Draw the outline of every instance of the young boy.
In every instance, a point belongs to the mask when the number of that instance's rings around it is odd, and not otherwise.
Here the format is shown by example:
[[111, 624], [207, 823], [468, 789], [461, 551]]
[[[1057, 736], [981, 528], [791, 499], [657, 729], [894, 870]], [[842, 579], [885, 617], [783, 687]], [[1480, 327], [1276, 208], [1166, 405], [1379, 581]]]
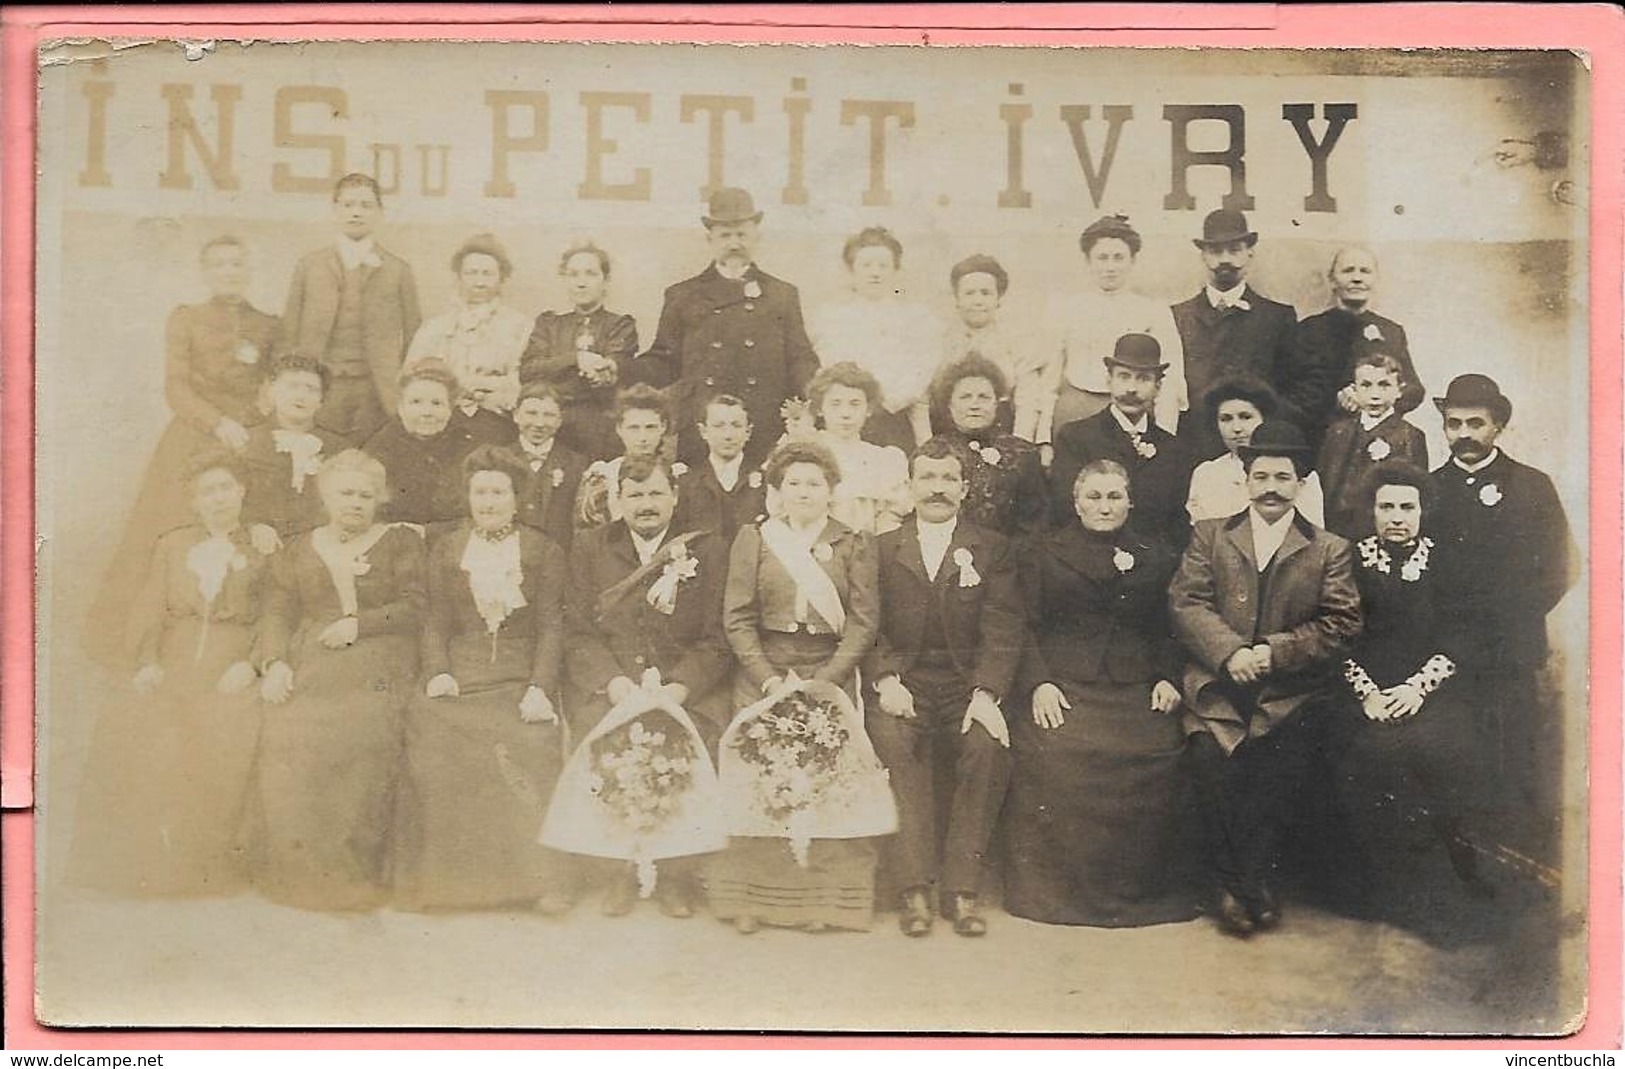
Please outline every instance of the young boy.
[[1364, 500], [1364, 481], [1373, 467], [1385, 461], [1407, 461], [1426, 471], [1428, 467], [1425, 435], [1405, 420], [1394, 408], [1404, 386], [1401, 363], [1391, 355], [1376, 350], [1360, 356], [1354, 364], [1352, 386], [1360, 411], [1338, 416], [1329, 424], [1317, 464], [1325, 494], [1327, 529], [1355, 541], [1374, 533], [1374, 519]]
[[[575, 527], [579, 532], [622, 519], [619, 498], [619, 471], [622, 461], [629, 456], [655, 457], [660, 454], [670, 427], [664, 399], [660, 391], [645, 384], [637, 384], [618, 393], [615, 405], [615, 432], [623, 448], [622, 455], [613, 459], [594, 462], [586, 471], [581, 481], [575, 507]], [[688, 469], [680, 465], [674, 467], [673, 474], [679, 476]]]
[[571, 545], [573, 508], [587, 464], [586, 458], [557, 442], [556, 436], [563, 423], [562, 405], [556, 389], [548, 382], [534, 381], [522, 387], [513, 416], [516, 433], [514, 440], [507, 443], [525, 461], [530, 473], [520, 496], [519, 522], [540, 529], [565, 549]]
[[289, 353], [275, 362], [266, 391], [272, 408], [270, 420], [250, 428], [243, 454], [247, 479], [243, 513], [244, 525], [268, 525], [285, 542], [325, 521], [314, 475], [323, 461], [351, 445], [345, 438], [317, 425], [316, 420], [329, 383], [328, 369], [309, 357]]
[[699, 433], [708, 450], [707, 460], [677, 478], [678, 503], [673, 525], [676, 531], [706, 530], [718, 534], [728, 546], [741, 525], [753, 522], [766, 512], [766, 490], [761, 470], [746, 464], [743, 452], [753, 430], [744, 400], [731, 394], [718, 394], [706, 403], [703, 420], [698, 424]]
[[405, 261], [381, 248], [372, 235], [383, 213], [379, 184], [367, 175], [352, 172], [339, 180], [333, 195], [333, 213], [340, 233], [335, 245], [309, 253], [296, 266], [280, 328], [279, 349], [317, 359], [332, 379], [317, 421], [323, 428], [362, 442], [383, 426], [396, 407], [403, 357], [421, 319], [415, 281]]

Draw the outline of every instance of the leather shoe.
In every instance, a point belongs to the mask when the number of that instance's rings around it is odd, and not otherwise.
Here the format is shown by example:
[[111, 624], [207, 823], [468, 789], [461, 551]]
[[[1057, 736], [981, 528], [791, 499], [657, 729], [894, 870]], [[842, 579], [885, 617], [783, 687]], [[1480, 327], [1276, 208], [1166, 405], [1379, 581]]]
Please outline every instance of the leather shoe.
[[1256, 929], [1256, 925], [1246, 906], [1233, 894], [1227, 890], [1222, 890], [1218, 895], [1213, 912], [1214, 919], [1221, 930], [1230, 935], [1240, 938], [1246, 938], [1253, 934]]
[[987, 926], [985, 918], [980, 914], [977, 897], [973, 894], [955, 893], [950, 901], [955, 934], [968, 937], [979, 937], [986, 934]]
[[602, 915], [613, 917], [625, 916], [632, 911], [636, 903], [639, 891], [635, 873], [627, 873], [616, 877], [606, 892], [601, 904]]
[[915, 887], [905, 892], [902, 897], [899, 918], [899, 926], [904, 935], [911, 937], [920, 937], [928, 935], [932, 928], [934, 920], [928, 895], [924, 887]]
[[1279, 902], [1272, 890], [1265, 886], [1260, 886], [1249, 903], [1249, 912], [1258, 931], [1272, 930], [1280, 924], [1282, 914]]

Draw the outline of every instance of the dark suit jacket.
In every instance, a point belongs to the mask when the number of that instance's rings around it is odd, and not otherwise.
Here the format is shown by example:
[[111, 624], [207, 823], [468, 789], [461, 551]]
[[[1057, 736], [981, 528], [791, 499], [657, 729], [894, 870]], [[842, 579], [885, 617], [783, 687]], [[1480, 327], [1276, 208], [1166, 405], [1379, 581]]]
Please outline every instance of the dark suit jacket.
[[[805, 330], [798, 289], [752, 266], [742, 282], [725, 279], [712, 264], [698, 275], [667, 288], [655, 341], [640, 361], [653, 361], [666, 370], [644, 369], [650, 381], [671, 382], [672, 424], [680, 433], [679, 458], [692, 465], [704, 460], [706, 450], [696, 431], [706, 400], [718, 393], [734, 394], [744, 400], [755, 430], [745, 452], [750, 462], [759, 462], [781, 435], [783, 426], [779, 411], [783, 401], [801, 392], [820, 365]], [[746, 296], [751, 287], [761, 290], [760, 296]]]
[[530, 473], [520, 491], [519, 521], [540, 530], [566, 549], [570, 547], [574, 533], [573, 514], [574, 503], [582, 477], [589, 462], [582, 456], [562, 446], [555, 440], [545, 462], [535, 462], [519, 447], [517, 437], [506, 444], [525, 464]]
[[1461, 640], [1461, 650], [1472, 667], [1495, 666], [1528, 671], [1540, 666], [1549, 651], [1543, 618], [1553, 609], [1575, 579], [1571, 569], [1571, 536], [1565, 512], [1550, 479], [1542, 472], [1513, 460], [1502, 451], [1488, 466], [1471, 475], [1450, 461], [1431, 474], [1437, 502], [1424, 520], [1424, 530], [1439, 543], [1440, 590], [1450, 617], [1471, 622]]
[[[1072, 683], [1151, 683], [1160, 679], [1179, 680], [1184, 656], [1168, 634], [1167, 587], [1178, 558], [1163, 542], [1123, 531], [1113, 538], [1086, 531], [1075, 518], [1070, 526], [1034, 538], [1021, 547], [1019, 566], [1022, 598], [1028, 612], [1033, 639], [1022, 661], [1018, 686], [1024, 696], [1046, 681], [1066, 689]], [[1119, 567], [1118, 551], [1128, 554], [1127, 568]]]
[[1218, 456], [1224, 449], [1216, 429], [1207, 418], [1203, 399], [1210, 388], [1222, 377], [1240, 372], [1252, 374], [1281, 388], [1291, 360], [1296, 314], [1291, 306], [1267, 299], [1248, 285], [1242, 295], [1252, 309], [1214, 309], [1204, 290], [1171, 309], [1182, 342], [1191, 407], [1181, 420], [1180, 435], [1186, 439], [1196, 462]]
[[[553, 701], [559, 699], [563, 650], [563, 621], [568, 563], [563, 550], [539, 532], [520, 526], [520, 565], [523, 575], [522, 588], [527, 604], [511, 613], [502, 623], [497, 638], [524, 641], [530, 648], [529, 684], [541, 687]], [[428, 553], [428, 597], [420, 649], [424, 678], [455, 670], [449, 648], [453, 639], [473, 637], [483, 646], [489, 645], [489, 632], [470, 591], [468, 575], [460, 564], [472, 533], [471, 523], [465, 522], [434, 543]]]
[[[1261, 591], [1248, 509], [1228, 519], [1198, 521], [1169, 591], [1173, 630], [1190, 657], [1183, 684], [1189, 730], [1210, 732], [1228, 752], [1246, 738], [1260, 736], [1296, 712], [1305, 701], [1340, 683], [1339, 664], [1362, 629], [1360, 598], [1353, 576], [1351, 547], [1347, 540], [1317, 528], [1298, 515], [1273, 560], [1267, 589]], [[1265, 641], [1271, 649], [1272, 669], [1257, 690], [1257, 711], [1249, 720], [1214, 683], [1228, 681], [1224, 663], [1240, 648]]]
[[598, 612], [599, 595], [639, 570], [640, 562], [626, 523], [618, 522], [578, 534], [571, 553], [567, 616], [568, 678], [567, 711], [576, 730], [589, 731], [610, 707], [604, 691], [611, 680], [622, 675], [638, 683], [646, 668], [659, 668], [663, 681], [681, 683], [689, 689], [688, 712], [710, 721], [717, 738], [732, 716], [727, 683], [733, 659], [722, 633], [723, 593], [727, 579], [727, 550], [716, 536], [703, 536], [687, 541], [687, 550], [698, 562], [695, 576], [679, 583], [673, 613], [668, 616], [656, 610], [647, 600], [648, 590], [660, 577], [664, 568], [656, 568], [602, 614]]
[[1134, 528], [1182, 548], [1189, 519], [1185, 509], [1193, 464], [1186, 445], [1150, 420], [1144, 439], [1157, 450], [1149, 459], [1136, 452], [1131, 438], [1117, 422], [1109, 406], [1093, 416], [1067, 424], [1057, 430], [1053, 437], [1054, 458], [1050, 475], [1050, 492], [1054, 524], [1060, 528], [1078, 524], [1073, 498], [1073, 484], [1080, 469], [1092, 460], [1109, 459], [1123, 465], [1130, 475], [1130, 494], [1133, 506], [1129, 519]]
[[[910, 516], [900, 527], [877, 538], [882, 617], [876, 644], [866, 661], [865, 676], [871, 682], [896, 673], [908, 687], [926, 637], [926, 627], [933, 618], [939, 621], [966, 691], [980, 687], [1003, 701], [1010, 693], [1014, 674], [1026, 641], [1023, 608], [1016, 575], [1016, 560], [1009, 541], [997, 532], [960, 520], [934, 582], [928, 577], [919, 542], [917, 518]], [[961, 569], [953, 560], [960, 549], [968, 552], [981, 582], [969, 587], [959, 584]]]
[[[363, 349], [381, 405], [385, 413], [394, 413], [398, 399], [398, 379], [405, 353], [422, 320], [411, 267], [403, 259], [375, 245], [381, 264], [378, 268], [364, 267], [362, 299]], [[337, 248], [331, 246], [309, 253], [297, 262], [278, 336], [278, 352], [296, 351], [319, 361], [326, 351], [342, 295], [344, 267]]]
[[[773, 675], [782, 674], [769, 660], [763, 646], [762, 631], [832, 634], [831, 628], [811, 611], [808, 624], [798, 626], [795, 616], [796, 587], [787, 570], [766, 547], [757, 524], [741, 527], [731, 549], [723, 619], [726, 636], [752, 689], [758, 689]], [[847, 617], [832, 659], [814, 673], [814, 678], [846, 687], [876, 638], [880, 620], [877, 560], [873, 537], [830, 519], [817, 542], [829, 546], [829, 559], [819, 563], [833, 582]]]
[[1308, 317], [1296, 324], [1291, 357], [1282, 378], [1277, 384], [1288, 410], [1283, 414], [1296, 421], [1315, 445], [1340, 410], [1335, 399], [1340, 389], [1352, 381], [1355, 361], [1367, 352], [1383, 352], [1396, 358], [1402, 369], [1401, 393], [1395, 410], [1402, 415], [1416, 409], [1426, 394], [1413, 365], [1404, 328], [1398, 323], [1368, 310], [1356, 314], [1334, 307]]
[[742, 526], [757, 522], [766, 515], [766, 484], [760, 470], [747, 465], [742, 466], [740, 478], [731, 492], [722, 487], [708, 459], [690, 467], [677, 480], [678, 503], [672, 529], [680, 531], [705, 530], [717, 533], [728, 546]]
[[1370, 431], [1364, 430], [1357, 415], [1345, 414], [1333, 420], [1322, 444], [1317, 465], [1325, 498], [1326, 528], [1352, 541], [1374, 533], [1373, 516], [1365, 498], [1365, 482], [1372, 469], [1382, 462], [1406, 461], [1425, 471], [1428, 465], [1425, 434], [1395, 412]]

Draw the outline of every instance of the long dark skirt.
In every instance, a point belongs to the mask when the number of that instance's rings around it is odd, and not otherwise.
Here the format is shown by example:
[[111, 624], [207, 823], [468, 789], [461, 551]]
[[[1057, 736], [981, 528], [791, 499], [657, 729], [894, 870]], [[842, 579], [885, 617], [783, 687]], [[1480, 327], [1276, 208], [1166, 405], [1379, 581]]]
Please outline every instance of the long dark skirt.
[[1124, 927], [1188, 920], [1197, 914], [1194, 829], [1188, 781], [1183, 770], [1184, 734], [1178, 718], [1150, 710], [1150, 684], [1069, 684], [1063, 688], [1072, 706], [1060, 728], [1039, 729], [1025, 710], [1011, 721], [1014, 766], [1005, 814], [1008, 862], [1004, 905], [1012, 915], [1050, 923]]
[[166, 675], [152, 694], [111, 694], [97, 726], [80, 797], [69, 874], [74, 883], [115, 894], [146, 896], [231, 894], [242, 889], [246, 877], [241, 838], [244, 803], [262, 719], [257, 693], [221, 695], [215, 687], [229, 665], [248, 658], [251, 629], [238, 624], [211, 622], [205, 635], [200, 619], [171, 621], [160, 645], [159, 662]]
[[[807, 867], [797, 865], [787, 838], [733, 837], [727, 848], [710, 860], [703, 878], [712, 915], [727, 922], [747, 914], [763, 924], [785, 927], [819, 926], [852, 930], [869, 930], [873, 921], [878, 848], [876, 839], [814, 839], [809, 846]], [[778, 671], [794, 670], [808, 678], [833, 655], [837, 640], [833, 637], [764, 633], [764, 650]], [[734, 696], [736, 708], [744, 708], [761, 698], [741, 672], [735, 683]]]
[[494, 662], [488, 635], [469, 635], [451, 640], [451, 669], [459, 684], [459, 697], [428, 699], [419, 691], [406, 709], [404, 763], [395, 822], [395, 906], [405, 909], [485, 908], [530, 903], [547, 891], [559, 865], [559, 856], [536, 841], [564, 759], [561, 723], [525, 723], [517, 710], [526, 688], [532, 641], [501, 638]]
[[416, 638], [391, 634], [367, 638], [339, 651], [322, 648], [312, 636], [295, 657], [295, 692], [282, 706], [267, 706], [250, 812], [255, 884], [271, 900], [308, 909], [355, 910], [376, 907], [386, 898], [391, 821], [401, 748], [402, 714], [416, 670]]

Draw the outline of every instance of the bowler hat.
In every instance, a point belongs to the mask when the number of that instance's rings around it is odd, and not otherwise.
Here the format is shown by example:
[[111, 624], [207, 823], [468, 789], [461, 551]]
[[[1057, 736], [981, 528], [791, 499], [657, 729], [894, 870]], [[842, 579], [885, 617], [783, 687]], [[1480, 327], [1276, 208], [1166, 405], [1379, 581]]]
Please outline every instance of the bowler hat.
[[1308, 459], [1312, 457], [1313, 451], [1300, 428], [1295, 423], [1285, 420], [1265, 420], [1255, 428], [1248, 444], [1236, 450], [1243, 463], [1248, 463], [1257, 456], [1273, 456]]
[[1458, 376], [1451, 381], [1443, 398], [1434, 398], [1434, 403], [1442, 414], [1448, 407], [1487, 409], [1502, 426], [1509, 422], [1513, 405], [1502, 393], [1497, 383], [1491, 378], [1481, 374], [1469, 373]]
[[702, 216], [702, 221], [706, 227], [735, 224], [745, 222], [760, 222], [764, 214], [756, 209], [752, 196], [747, 190], [735, 187], [724, 187], [716, 190], [710, 195], [708, 213]]
[[1112, 355], [1102, 359], [1108, 367], [1117, 365], [1142, 370], [1166, 371], [1170, 364], [1161, 361], [1161, 349], [1156, 337], [1141, 333], [1130, 333], [1120, 336], [1116, 341]]
[[1256, 244], [1258, 237], [1257, 233], [1249, 229], [1245, 215], [1240, 211], [1220, 208], [1210, 212], [1204, 219], [1202, 237], [1192, 241], [1199, 248], [1241, 241], [1250, 246]]

